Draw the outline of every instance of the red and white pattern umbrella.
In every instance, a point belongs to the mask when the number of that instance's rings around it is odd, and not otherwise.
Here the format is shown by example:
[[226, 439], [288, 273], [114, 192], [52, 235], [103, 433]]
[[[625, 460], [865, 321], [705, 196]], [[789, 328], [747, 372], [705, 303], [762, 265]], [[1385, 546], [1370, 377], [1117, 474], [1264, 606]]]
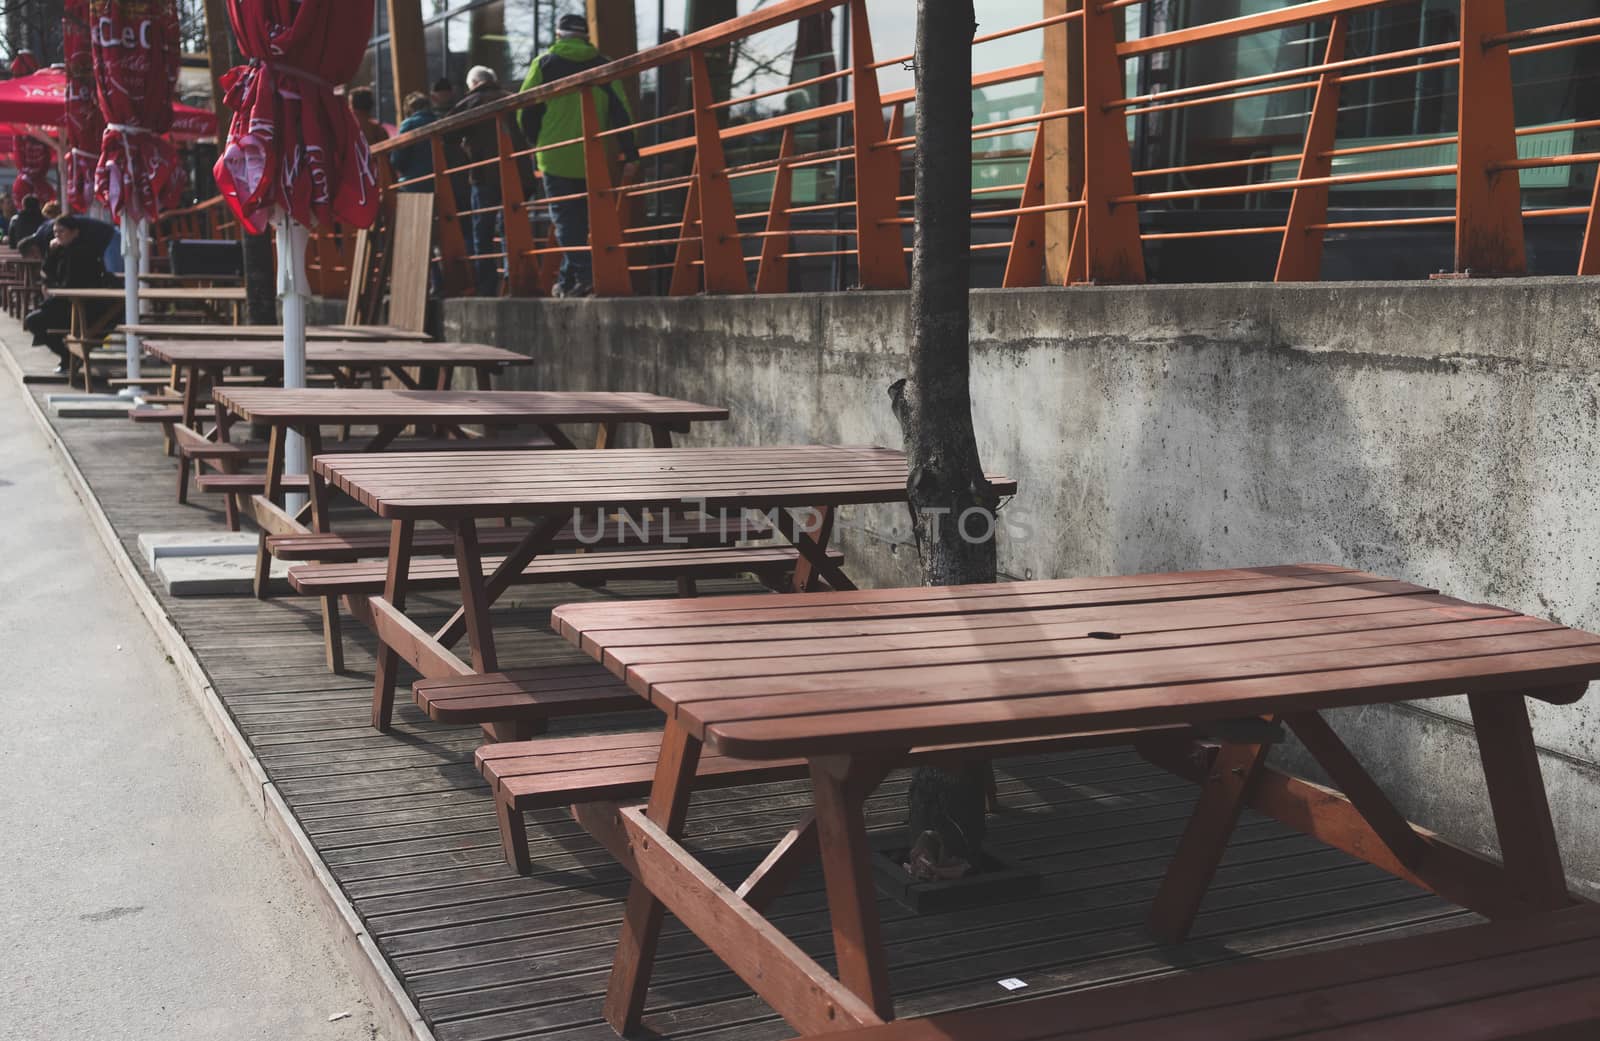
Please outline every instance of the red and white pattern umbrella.
[[250, 64], [233, 69], [224, 77], [225, 103], [234, 113], [228, 139], [215, 169], [217, 184], [241, 220], [256, 233], [264, 230], [274, 215], [284, 213], [303, 226], [328, 225], [336, 221], [358, 228], [370, 227], [378, 212], [379, 196], [374, 162], [352, 109], [333, 89], [356, 75], [366, 51], [373, 20], [373, 0], [228, 0], [229, 13], [241, 50]]
[[[309, 227], [341, 222], [348, 227], [368, 228], [376, 221], [380, 201], [373, 159], [352, 109], [333, 87], [349, 81], [359, 70], [372, 32], [374, 0], [226, 0], [239, 48], [250, 64], [232, 69], [224, 79], [226, 105], [234, 112], [228, 138], [213, 172], [220, 190], [243, 224], [256, 234], [275, 224], [278, 237], [278, 289], [284, 329], [284, 386], [304, 386], [306, 313], [310, 297], [304, 266]], [[307, 463], [303, 441], [291, 432], [287, 445], [286, 473], [304, 474]]]
[[57, 190], [47, 177], [55, 164], [56, 154], [52, 147], [38, 138], [27, 134], [20, 134], [14, 139], [13, 162], [17, 169], [17, 176], [12, 189], [14, 201], [20, 206], [23, 200], [31, 196], [39, 199], [42, 204], [57, 198]]
[[80, 213], [88, 211], [94, 201], [95, 177], [105, 125], [96, 94], [90, 27], [89, 0], [66, 0], [63, 24], [64, 53], [66, 58], [63, 112], [64, 147], [66, 151], [64, 196], [71, 211]]
[[91, 49], [98, 102], [106, 124], [96, 174], [96, 195], [119, 221], [126, 217], [138, 221], [157, 218], [162, 206], [176, 203], [176, 151], [165, 135], [173, 125], [173, 103], [181, 58], [179, 26], [174, 0], [90, 0]]

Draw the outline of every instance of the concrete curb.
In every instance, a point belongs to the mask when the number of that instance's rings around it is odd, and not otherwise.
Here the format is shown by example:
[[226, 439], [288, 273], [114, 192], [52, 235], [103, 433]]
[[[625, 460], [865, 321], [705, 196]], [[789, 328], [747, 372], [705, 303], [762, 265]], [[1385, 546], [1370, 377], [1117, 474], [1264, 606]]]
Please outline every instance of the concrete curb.
[[25, 384], [23, 372], [7, 344], [0, 343], [0, 360], [21, 391], [28, 412], [45, 437], [75, 496], [82, 502], [95, 531], [131, 595], [214, 734], [228, 762], [289, 861], [298, 869], [322, 919], [327, 923], [352, 972], [364, 985], [383, 1036], [394, 1041], [436, 1041], [435, 1036], [364, 927], [359, 917], [237, 727], [175, 624], [144, 580], [72, 456]]

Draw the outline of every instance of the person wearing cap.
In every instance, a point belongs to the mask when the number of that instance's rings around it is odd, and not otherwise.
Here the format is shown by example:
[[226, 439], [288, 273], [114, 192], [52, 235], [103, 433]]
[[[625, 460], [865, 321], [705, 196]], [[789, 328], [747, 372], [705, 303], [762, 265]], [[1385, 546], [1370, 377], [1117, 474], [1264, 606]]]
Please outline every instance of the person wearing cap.
[[[474, 166], [467, 174], [470, 190], [470, 209], [474, 211], [472, 218], [472, 253], [480, 257], [476, 262], [478, 296], [499, 296], [499, 264], [493, 255], [500, 251], [496, 240], [500, 233], [502, 197], [498, 164]], [[452, 108], [448, 115], [459, 115], [510, 96], [493, 69], [476, 65], [467, 73], [468, 92]], [[478, 121], [463, 132], [457, 143], [469, 163], [482, 162], [499, 156], [499, 143], [495, 119]], [[520, 150], [523, 146], [513, 135], [513, 144]]]
[[[555, 291], [558, 296], [585, 296], [592, 293], [592, 255], [575, 247], [587, 246], [589, 237], [585, 158], [582, 145], [573, 140], [583, 137], [581, 95], [572, 92], [522, 110], [517, 116], [524, 135], [538, 147], [572, 141], [559, 147], [545, 147], [536, 153], [546, 196], [551, 199], [550, 208], [557, 244], [573, 250], [564, 254]], [[590, 41], [587, 19], [579, 14], [565, 14], [558, 20], [556, 42], [533, 62], [522, 86], [523, 91], [608, 63]], [[617, 82], [593, 88], [593, 95], [602, 129], [626, 128], [633, 119]], [[623, 159], [622, 182], [631, 181], [636, 173], [639, 155], [631, 130], [613, 136]]]

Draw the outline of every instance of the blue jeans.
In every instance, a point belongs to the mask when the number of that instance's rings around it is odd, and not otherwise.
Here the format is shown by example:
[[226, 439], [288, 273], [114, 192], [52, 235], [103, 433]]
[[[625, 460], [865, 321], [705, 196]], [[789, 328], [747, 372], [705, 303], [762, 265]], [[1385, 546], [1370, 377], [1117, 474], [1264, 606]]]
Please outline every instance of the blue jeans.
[[[564, 247], [581, 247], [589, 245], [587, 201], [586, 197], [549, 203], [557, 244]], [[565, 291], [592, 289], [592, 256], [587, 252], [578, 250], [563, 254], [558, 284]], [[544, 173], [543, 180], [546, 197], [556, 197], [586, 192], [586, 180]]]
[[[470, 185], [470, 208], [475, 211], [492, 207], [489, 212], [474, 213], [471, 220], [472, 230], [472, 253], [477, 255], [498, 253], [500, 247], [497, 240], [501, 232], [502, 213], [499, 208], [502, 198], [500, 182], [496, 179]], [[478, 296], [498, 296], [500, 289], [499, 261], [492, 256], [475, 261]]]

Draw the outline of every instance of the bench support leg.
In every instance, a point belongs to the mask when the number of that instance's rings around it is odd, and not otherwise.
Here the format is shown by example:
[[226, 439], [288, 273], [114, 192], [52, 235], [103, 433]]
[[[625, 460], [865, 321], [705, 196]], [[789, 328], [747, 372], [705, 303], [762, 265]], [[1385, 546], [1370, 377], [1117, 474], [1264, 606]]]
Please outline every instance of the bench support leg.
[[[664, 906], [645, 884], [637, 879], [631, 884], [604, 1006], [604, 1018], [620, 1034], [626, 1034], [639, 1027], [664, 914]], [[702, 746], [678, 721], [667, 721], [646, 816], [672, 838], [681, 836]]]
[[893, 1018], [893, 1000], [885, 959], [871, 863], [872, 854], [864, 821], [863, 804], [886, 772], [852, 757], [822, 757], [811, 761], [816, 820], [839, 980], [885, 1021]]
[[1179, 848], [1164, 877], [1148, 919], [1148, 929], [1160, 942], [1179, 943], [1187, 936], [1253, 786], [1264, 767], [1270, 745], [1264, 744], [1231, 744], [1224, 747], [1203, 783], [1199, 801], [1180, 841]]
[[523, 813], [510, 804], [509, 800], [497, 795], [494, 800], [502, 847], [507, 862], [520, 876], [531, 873], [531, 861], [525, 819]]
[[321, 600], [321, 606], [326, 663], [330, 671], [335, 674], [344, 674], [345, 666], [342, 642], [342, 622], [340, 614], [340, 598], [336, 596], [323, 596]]
[[1525, 699], [1517, 694], [1471, 694], [1469, 700], [1506, 873], [1517, 894], [1536, 910], [1560, 909], [1570, 903], [1563, 866], [1532, 734]]
[[[411, 562], [414, 522], [410, 520], [392, 521], [384, 599], [397, 611], [404, 612], [406, 589]], [[380, 646], [375, 672], [372, 723], [375, 728], [385, 732], [390, 728], [400, 656], [386, 642]]]

